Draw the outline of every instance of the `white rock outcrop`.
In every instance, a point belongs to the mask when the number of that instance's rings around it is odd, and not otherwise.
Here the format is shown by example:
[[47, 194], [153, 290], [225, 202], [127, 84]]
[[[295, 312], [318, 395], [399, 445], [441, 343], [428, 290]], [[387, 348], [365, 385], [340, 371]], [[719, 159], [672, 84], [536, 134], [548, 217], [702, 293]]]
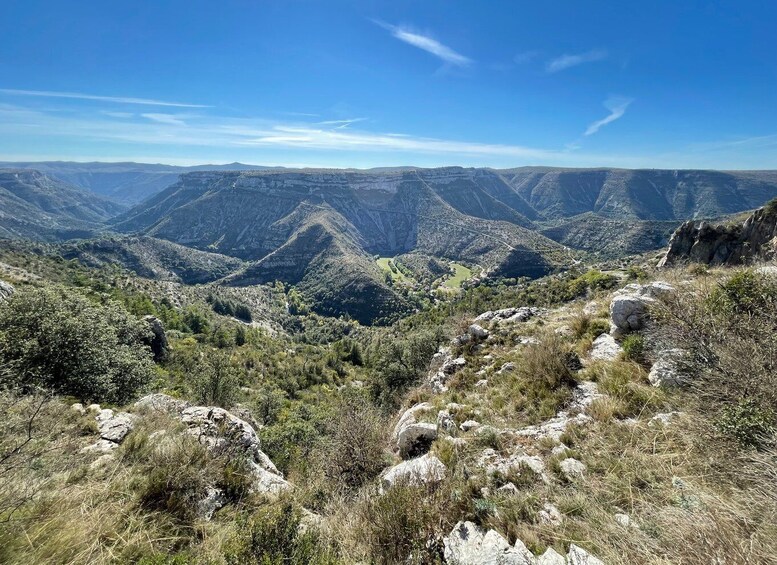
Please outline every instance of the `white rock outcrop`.
[[643, 328], [647, 319], [650, 307], [655, 304], [657, 300], [674, 292], [674, 287], [668, 283], [660, 281], [656, 281], [647, 285], [629, 284], [615, 293], [610, 305], [611, 333], [617, 337], [632, 331], [639, 330]]
[[575, 544], [571, 544], [567, 557], [567, 561], [568, 565], [604, 565], [603, 562]]
[[392, 467], [385, 472], [381, 479], [381, 489], [384, 491], [389, 489], [398, 483], [415, 485], [426, 484], [433, 484], [441, 481], [447, 473], [447, 469], [443, 463], [435, 456], [431, 454], [427, 454], [420, 457], [406, 461]]
[[600, 360], [611, 361], [619, 358], [623, 350], [612, 335], [605, 333], [598, 336], [593, 342], [590, 353], [590, 358], [593, 360]]
[[485, 531], [473, 523], [468, 521], [457, 523], [450, 534], [444, 538], [444, 557], [446, 563], [460, 565], [534, 565], [534, 556], [521, 541], [517, 540], [515, 545], [511, 546], [499, 533], [494, 530]]
[[112, 417], [98, 421], [98, 427], [101, 439], [111, 441], [118, 444], [122, 442], [134, 427], [135, 416], [123, 412], [110, 416]]
[[14, 287], [10, 284], [0, 280], [0, 304], [12, 296], [15, 291]]
[[218, 455], [226, 454], [230, 456], [244, 457], [253, 476], [253, 490], [258, 493], [274, 495], [291, 488], [291, 484], [286, 481], [270, 459], [261, 449], [260, 441], [253, 426], [220, 407], [190, 406], [186, 402], [161, 394], [145, 396], [135, 404], [135, 408], [140, 408], [165, 412], [179, 419], [187, 427], [186, 431], [204, 445], [212, 453]]
[[434, 423], [418, 422], [417, 417], [422, 413], [431, 410], [432, 406], [426, 402], [415, 405], [403, 413], [393, 431], [392, 438], [394, 448], [403, 459], [412, 458], [427, 452], [438, 434], [438, 426]]
[[568, 480], [572, 481], [582, 479], [586, 470], [586, 465], [574, 458], [568, 458], [561, 461], [559, 465], [562, 472]]
[[660, 387], [678, 387], [687, 384], [688, 380], [688, 376], [683, 368], [683, 361], [687, 357], [687, 353], [681, 349], [670, 349], [659, 353], [657, 361], [652, 366], [648, 376], [649, 381], [653, 386]]

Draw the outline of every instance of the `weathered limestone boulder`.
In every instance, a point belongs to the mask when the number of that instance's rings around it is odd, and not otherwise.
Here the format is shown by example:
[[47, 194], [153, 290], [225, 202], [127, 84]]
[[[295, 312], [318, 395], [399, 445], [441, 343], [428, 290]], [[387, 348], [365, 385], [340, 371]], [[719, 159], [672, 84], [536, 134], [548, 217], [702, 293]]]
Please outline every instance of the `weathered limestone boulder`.
[[621, 346], [616, 341], [612, 335], [605, 333], [598, 336], [593, 342], [590, 354], [590, 358], [593, 360], [603, 360], [610, 361], [618, 359], [623, 350]]
[[455, 435], [457, 428], [456, 423], [452, 415], [449, 410], [442, 410], [438, 412], [437, 419], [437, 425], [438, 429], [450, 435]]
[[586, 468], [585, 464], [574, 458], [568, 458], [561, 461], [559, 465], [562, 472], [568, 480], [572, 481], [582, 479], [584, 475]]
[[466, 432], [471, 431], [477, 429], [481, 427], [480, 423], [474, 420], [467, 420], [459, 426], [462, 431]]
[[6, 300], [11, 297], [11, 296], [15, 291], [14, 287], [10, 284], [0, 280], [0, 304]]
[[748, 262], [755, 258], [773, 259], [777, 250], [777, 211], [772, 207], [764, 207], [757, 210], [740, 225], [715, 225], [703, 221], [697, 226], [692, 220], [682, 224], [671, 237], [668, 248], [657, 267], [662, 267], [685, 261], [714, 265], [734, 265]]
[[389, 489], [398, 483], [419, 485], [422, 484], [433, 484], [439, 482], [445, 477], [447, 470], [445, 466], [435, 455], [427, 454], [417, 458], [406, 461], [392, 467], [385, 472], [381, 479], [381, 486], [384, 491]]
[[152, 333], [152, 337], [146, 343], [151, 347], [155, 361], [161, 361], [167, 355], [168, 349], [168, 342], [162, 321], [151, 315], [146, 315], [143, 319], [148, 325]]
[[119, 413], [102, 420], [98, 420], [98, 427], [101, 439], [111, 441], [115, 443], [121, 443], [132, 430], [134, 427], [135, 416], [127, 413]]
[[535, 564], [538, 565], [566, 565], [567, 561], [565, 557], [557, 552], [552, 548], [547, 548], [545, 552], [540, 556], [536, 557]]
[[648, 376], [649, 380], [653, 386], [660, 387], [678, 387], [687, 384], [689, 377], [685, 371], [683, 365], [687, 354], [684, 350], [678, 349], [671, 349], [663, 351], [659, 354], [658, 359], [652, 366]]
[[134, 403], [134, 409], [147, 409], [153, 411], [158, 411], [165, 412], [172, 415], [179, 415], [187, 408], [191, 407], [191, 403], [184, 400], [174, 398], [168, 395], [160, 393], [155, 393], [144, 396]]
[[563, 521], [562, 515], [558, 508], [550, 503], [546, 503], [538, 513], [538, 518], [540, 523], [556, 527], [561, 525]]
[[583, 425], [588, 423], [592, 420], [590, 416], [582, 413], [575, 416], [571, 416], [565, 412], [559, 412], [557, 416], [547, 421], [540, 424], [531, 426], [515, 431], [515, 435], [531, 438], [535, 440], [539, 440], [546, 437], [558, 441], [565, 431], [568, 426], [572, 424]]
[[441, 348], [441, 350], [432, 357], [431, 368], [428, 378], [431, 388], [436, 392], [441, 393], [447, 391], [447, 383], [454, 374], [466, 364], [466, 360], [463, 357], [453, 358], [448, 348]]
[[575, 544], [571, 544], [567, 556], [567, 561], [568, 565], [604, 565], [603, 562]]
[[511, 308], [507, 308], [495, 311], [488, 311], [481, 314], [475, 318], [474, 322], [479, 324], [488, 323], [495, 323], [504, 321], [510, 323], [522, 323], [542, 313], [541, 309], [533, 307], [515, 307]]
[[221, 489], [214, 487], [207, 487], [205, 497], [197, 503], [197, 515], [206, 520], [210, 520], [215, 512], [224, 506], [229, 501], [225, 494]]
[[99, 409], [95, 416], [95, 418], [98, 423], [99, 424], [107, 420], [111, 419], [114, 415], [114, 411], [111, 409]]
[[490, 475], [497, 474], [505, 475], [518, 472], [519, 474], [523, 469], [527, 469], [533, 474], [545, 480], [546, 478], [544, 461], [538, 456], [530, 456], [520, 449], [516, 449], [516, 451], [508, 456], [503, 456], [491, 448], [486, 448], [479, 457], [477, 463], [478, 467], [482, 468]]
[[417, 423], [419, 422], [407, 426], [401, 431], [398, 437], [397, 445], [400, 456], [404, 459], [411, 458], [422, 454], [428, 452], [431, 445], [437, 437], [438, 433], [437, 423]]
[[219, 407], [183, 406], [187, 404], [165, 395], [150, 395], [138, 401], [140, 407], [167, 412], [179, 418], [187, 427], [187, 432], [206, 446], [208, 450], [215, 454], [227, 454], [245, 457], [254, 477], [254, 490], [261, 493], [276, 495], [282, 491], [291, 488], [290, 484], [284, 480], [281, 474], [269, 458], [260, 448], [260, 441], [254, 429], [246, 422]]
[[424, 402], [411, 407], [403, 413], [393, 431], [392, 442], [395, 449], [403, 459], [412, 458], [427, 452], [433, 442], [437, 437], [437, 425], [433, 423], [418, 422], [418, 416], [422, 413], [432, 409], [431, 404]]
[[624, 528], [630, 528], [632, 524], [632, 520], [628, 514], [620, 513], [616, 513], [613, 517], [615, 522], [619, 525]]
[[90, 452], [105, 453], [109, 453], [119, 447], [119, 444], [115, 442], [101, 438], [97, 442], [82, 449], [81, 452], [86, 453]]
[[643, 328], [648, 317], [650, 307], [655, 304], [657, 300], [674, 292], [674, 287], [665, 282], [657, 281], [645, 285], [630, 284], [616, 292], [610, 304], [611, 333], [616, 337], [632, 331], [639, 330]]
[[467, 333], [474, 339], [477, 340], [483, 340], [487, 338], [491, 333], [478, 324], [473, 324], [468, 327]]
[[494, 530], [485, 531], [473, 523], [468, 521], [457, 523], [450, 534], [444, 538], [444, 557], [446, 563], [460, 565], [534, 565], [534, 556], [521, 541], [517, 540], [515, 545], [511, 546], [499, 533]]

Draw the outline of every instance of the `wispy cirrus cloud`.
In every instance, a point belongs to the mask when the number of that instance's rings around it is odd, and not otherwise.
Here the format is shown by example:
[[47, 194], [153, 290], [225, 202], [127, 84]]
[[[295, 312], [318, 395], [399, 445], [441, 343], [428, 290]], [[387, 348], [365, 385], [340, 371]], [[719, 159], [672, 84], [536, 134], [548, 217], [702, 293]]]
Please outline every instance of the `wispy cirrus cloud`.
[[599, 131], [600, 128], [622, 117], [625, 113], [627, 108], [634, 100], [630, 98], [618, 97], [610, 97], [602, 104], [611, 112], [606, 117], [590, 124], [584, 134], [586, 137]]
[[170, 114], [160, 113], [142, 113], [141, 116], [149, 120], [159, 123], [174, 125], [186, 125], [186, 124], [182, 117]]
[[386, 23], [379, 20], [372, 20], [378, 25], [389, 31], [396, 39], [427, 52], [437, 57], [448, 64], [460, 67], [466, 67], [473, 63], [472, 59], [459, 53], [428, 35], [414, 31], [407, 27], [403, 26], [397, 26]]
[[337, 129], [345, 129], [356, 123], [367, 121], [368, 118], [362, 117], [358, 118], [345, 119], [333, 120], [328, 120], [317, 122], [317, 125], [333, 126]]
[[0, 93], [17, 96], [30, 97], [40, 97], [70, 99], [107, 102], [125, 104], [143, 105], [166, 107], [199, 108], [208, 108], [209, 106], [197, 104], [164, 101], [151, 99], [119, 96], [105, 96], [82, 93], [51, 91], [27, 90], [0, 88]]
[[554, 73], [583, 64], [600, 61], [606, 59], [608, 55], [607, 51], [602, 49], [596, 49], [575, 54], [566, 54], [551, 60], [547, 64], [546, 69], [548, 73]]

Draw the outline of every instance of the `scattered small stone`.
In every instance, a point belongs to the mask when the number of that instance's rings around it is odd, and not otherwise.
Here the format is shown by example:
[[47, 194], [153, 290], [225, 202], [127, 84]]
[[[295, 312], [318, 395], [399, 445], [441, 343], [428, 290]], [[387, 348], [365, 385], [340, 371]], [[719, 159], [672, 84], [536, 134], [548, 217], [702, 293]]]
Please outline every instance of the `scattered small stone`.
[[567, 479], [571, 481], [583, 478], [586, 468], [585, 464], [573, 458], [567, 458], [560, 462], [560, 466], [561, 470]]
[[562, 325], [555, 329], [554, 333], [562, 337], [570, 337], [574, 334], [573, 333], [572, 329], [567, 325]]
[[474, 420], [468, 420], [464, 422], [458, 427], [463, 431], [466, 432], [477, 429], [477, 428], [482, 427], [480, 423]]
[[453, 434], [456, 432], [457, 428], [454, 418], [448, 410], [442, 410], [438, 412], [437, 419], [437, 423], [438, 429], [443, 431], [449, 434]]
[[476, 382], [474, 386], [477, 388], [485, 388], [487, 385], [488, 387], [488, 380], [486, 379], [480, 379], [480, 380]]
[[648, 424], [652, 425], [667, 425], [673, 420], [682, 415], [683, 412], [673, 411], [666, 413], [659, 413], [652, 417]]
[[205, 520], [210, 520], [215, 512], [226, 504], [228, 500], [224, 493], [221, 489], [213, 487], [207, 487], [205, 497], [197, 503], [197, 514]]
[[614, 514], [614, 519], [617, 524], [624, 528], [629, 528], [632, 523], [630, 516], [627, 514], [619, 513]]
[[498, 371], [498, 373], [502, 374], [507, 372], [511, 372], [515, 371], [516, 367], [515, 363], [513, 362], [506, 362], [508, 363], [504, 363]]
[[509, 496], [513, 496], [518, 495], [520, 491], [516, 485], [512, 482], [508, 482], [497, 489], [498, 493]]
[[563, 521], [562, 515], [557, 507], [547, 502], [538, 513], [538, 518], [540, 523], [556, 527], [561, 525]]
[[489, 331], [485, 329], [481, 326], [477, 324], [471, 324], [468, 329], [468, 333], [472, 338], [480, 340], [485, 339], [489, 336]]
[[624, 349], [617, 343], [612, 335], [605, 333], [598, 336], [593, 342], [590, 353], [590, 358], [593, 360], [603, 360], [610, 361], [618, 359]]

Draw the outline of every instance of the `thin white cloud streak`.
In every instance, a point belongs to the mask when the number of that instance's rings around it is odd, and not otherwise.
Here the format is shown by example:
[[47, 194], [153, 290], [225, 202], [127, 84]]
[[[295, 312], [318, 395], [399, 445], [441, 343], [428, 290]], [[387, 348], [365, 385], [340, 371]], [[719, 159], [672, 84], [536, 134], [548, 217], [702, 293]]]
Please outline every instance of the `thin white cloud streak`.
[[413, 31], [405, 27], [391, 25], [374, 19], [374, 22], [390, 32], [398, 40], [425, 51], [454, 66], [463, 67], [469, 66], [473, 62], [470, 58], [459, 53], [429, 36]]
[[317, 122], [317, 125], [326, 125], [335, 126], [336, 129], [345, 129], [356, 123], [367, 121], [368, 118], [361, 117], [363, 118], [357, 118], [337, 120], [328, 120]]
[[80, 93], [66, 92], [29, 90], [11, 89], [1, 88], [0, 93], [17, 96], [59, 98], [98, 101], [125, 104], [144, 105], [166, 107], [201, 108], [206, 108], [211, 107], [205, 105], [163, 101], [151, 99], [129, 97], [113, 96], [104, 96]]
[[180, 118], [170, 114], [156, 113], [144, 113], [140, 115], [149, 120], [159, 123], [173, 125], [186, 125], [185, 121]]
[[588, 127], [584, 134], [585, 136], [589, 136], [599, 131], [600, 128], [622, 117], [625, 113], [627, 108], [633, 101], [633, 99], [627, 98], [615, 98], [610, 98], [604, 102], [604, 106], [610, 111], [609, 115], [602, 119], [594, 122]]
[[565, 152], [512, 145], [449, 140], [392, 133], [378, 133], [322, 126], [318, 123], [281, 123], [267, 120], [202, 116], [191, 116], [185, 124], [137, 119], [111, 119], [103, 114], [90, 114], [79, 117], [62, 115], [15, 107], [5, 109], [0, 105], [0, 135], [45, 135], [46, 139], [55, 136], [71, 140], [131, 143], [145, 146], [237, 148], [277, 148], [347, 152], [382, 152], [386, 151], [440, 155], [499, 156], [545, 162], [552, 159], [566, 159]]
[[[580, 152], [576, 146], [555, 149], [432, 138], [392, 132], [375, 132], [330, 128], [311, 123], [199, 115], [187, 117], [186, 125], [153, 122], [135, 115], [134, 119], [114, 119], [101, 113], [81, 114], [53, 113], [0, 103], [0, 159], [32, 161], [68, 158], [74, 160], [201, 163], [242, 161], [253, 163], [292, 166], [299, 164], [314, 167], [362, 167], [400, 165], [443, 166], [449, 165], [508, 167], [527, 165], [585, 167], [754, 169], [777, 168], [777, 154], [769, 148], [755, 153], [753, 146], [772, 142], [772, 135], [743, 141], [754, 145], [738, 145], [723, 154], [721, 150], [683, 147], [665, 153], [634, 155], [604, 152]], [[88, 150], [102, 152], [86, 157]], [[1, 140], [13, 140], [12, 145]]]
[[548, 62], [546, 69], [548, 73], [553, 73], [586, 63], [596, 62], [607, 58], [607, 51], [599, 49], [589, 51], [575, 54], [565, 54]]

